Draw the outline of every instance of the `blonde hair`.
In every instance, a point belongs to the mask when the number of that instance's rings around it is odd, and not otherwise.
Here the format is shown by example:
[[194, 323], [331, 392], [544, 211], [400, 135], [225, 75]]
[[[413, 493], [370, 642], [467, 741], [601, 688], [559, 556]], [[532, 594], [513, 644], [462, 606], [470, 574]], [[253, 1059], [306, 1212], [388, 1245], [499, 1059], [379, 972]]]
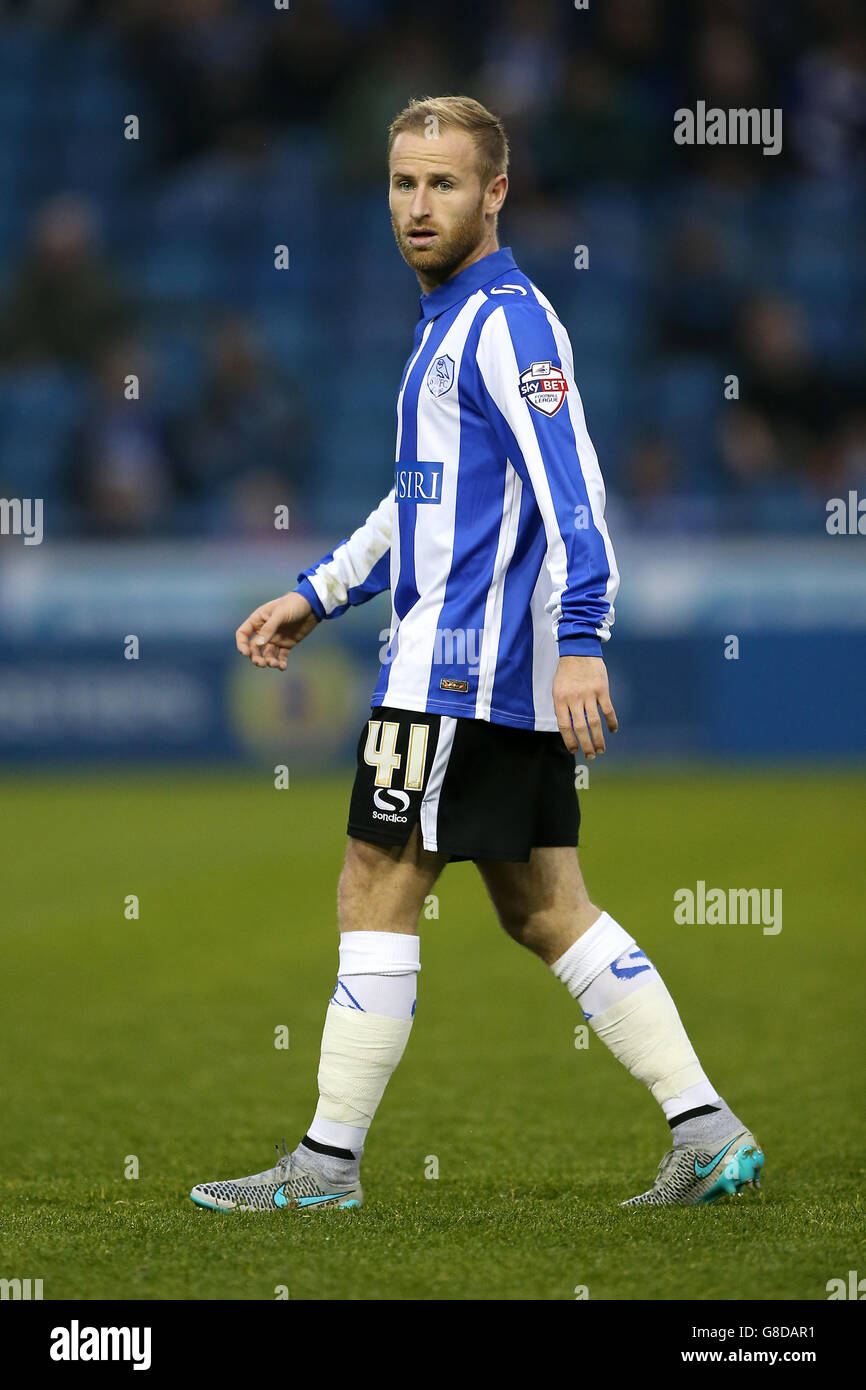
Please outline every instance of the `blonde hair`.
[[508, 171], [509, 149], [507, 137], [500, 119], [475, 100], [466, 96], [442, 96], [412, 99], [392, 122], [389, 128], [388, 152], [390, 156], [396, 137], [403, 132], [438, 132], [439, 127], [463, 129], [472, 134], [478, 154], [478, 171], [483, 189], [492, 179]]

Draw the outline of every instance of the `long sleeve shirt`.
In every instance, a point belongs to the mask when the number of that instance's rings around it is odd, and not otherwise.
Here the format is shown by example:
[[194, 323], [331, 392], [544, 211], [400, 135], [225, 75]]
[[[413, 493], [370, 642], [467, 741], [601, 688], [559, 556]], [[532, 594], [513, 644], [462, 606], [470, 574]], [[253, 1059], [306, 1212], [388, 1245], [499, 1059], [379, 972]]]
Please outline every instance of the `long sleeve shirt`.
[[551, 684], [560, 654], [599, 655], [610, 634], [619, 577], [604, 518], [605, 490], [575, 381], [569, 336], [547, 299], [517, 267], [508, 247], [480, 259], [421, 299], [421, 314], [397, 398], [395, 485], [360, 528], [300, 576], [299, 588], [321, 618], [333, 618], [390, 587], [392, 599], [391, 637], [371, 704], [487, 720], [527, 729], [556, 730]]

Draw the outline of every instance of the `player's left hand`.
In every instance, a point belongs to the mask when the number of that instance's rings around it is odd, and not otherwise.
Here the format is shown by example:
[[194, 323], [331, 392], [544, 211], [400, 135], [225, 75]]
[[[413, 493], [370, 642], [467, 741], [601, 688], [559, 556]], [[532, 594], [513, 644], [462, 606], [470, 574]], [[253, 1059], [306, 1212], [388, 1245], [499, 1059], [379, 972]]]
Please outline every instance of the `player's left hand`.
[[604, 716], [609, 732], [615, 732], [619, 725], [610, 697], [607, 673], [604, 662], [600, 657], [571, 655], [561, 656], [553, 684], [553, 697], [558, 726], [566, 747], [572, 752], [582, 751], [588, 761], [605, 752], [605, 743], [599, 709]]

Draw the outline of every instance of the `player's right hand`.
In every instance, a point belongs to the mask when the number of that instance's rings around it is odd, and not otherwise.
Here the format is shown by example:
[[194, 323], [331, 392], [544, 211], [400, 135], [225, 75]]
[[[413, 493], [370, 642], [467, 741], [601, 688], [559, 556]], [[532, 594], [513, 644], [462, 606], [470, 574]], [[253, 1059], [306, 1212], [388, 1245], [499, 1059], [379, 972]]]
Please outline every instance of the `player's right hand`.
[[255, 665], [263, 668], [286, 669], [288, 651], [306, 637], [320, 621], [306, 598], [298, 592], [290, 592], [257, 608], [236, 631], [236, 643], [238, 651]]

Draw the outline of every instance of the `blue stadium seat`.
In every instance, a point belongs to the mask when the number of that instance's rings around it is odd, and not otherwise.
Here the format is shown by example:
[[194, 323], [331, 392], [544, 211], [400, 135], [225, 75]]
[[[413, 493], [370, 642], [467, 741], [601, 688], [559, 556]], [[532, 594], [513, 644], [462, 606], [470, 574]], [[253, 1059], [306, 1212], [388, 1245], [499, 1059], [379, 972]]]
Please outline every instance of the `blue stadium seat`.
[[258, 308], [255, 316], [266, 350], [276, 364], [284, 371], [296, 372], [333, 370], [328, 351], [331, 339], [324, 329], [323, 320], [312, 305], [308, 308], [297, 304], [293, 298], [288, 297], [284, 303], [275, 303], [272, 298], [270, 304]]
[[0, 372], [0, 476], [5, 487], [14, 489], [22, 496], [50, 498], [57, 494], [60, 471], [68, 460], [67, 453], [72, 431], [80, 417], [85, 397], [84, 383], [79, 376], [49, 368], [32, 368]]

